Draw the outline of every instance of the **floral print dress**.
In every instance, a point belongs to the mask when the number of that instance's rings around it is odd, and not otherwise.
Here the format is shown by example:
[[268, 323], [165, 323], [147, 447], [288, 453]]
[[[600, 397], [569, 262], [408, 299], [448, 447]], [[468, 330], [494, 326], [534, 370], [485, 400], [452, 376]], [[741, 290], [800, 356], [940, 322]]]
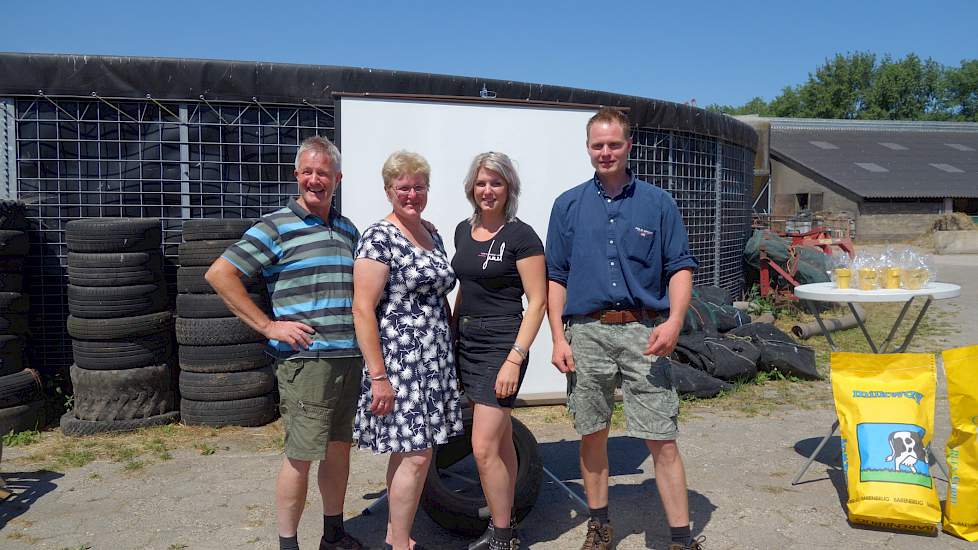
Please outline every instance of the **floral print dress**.
[[367, 258], [387, 264], [391, 270], [377, 309], [381, 346], [388, 377], [395, 393], [395, 404], [391, 413], [382, 417], [374, 416], [370, 410], [372, 398], [370, 378], [365, 368], [354, 428], [354, 439], [360, 448], [370, 448], [376, 453], [419, 451], [441, 444], [464, 431], [460, 409], [460, 400], [448, 314], [444, 306], [447, 293], [454, 287], [456, 280], [439, 234], [434, 234], [435, 248], [430, 251], [418, 247], [405, 237], [395, 224], [383, 219], [364, 230], [357, 248], [356, 258]]

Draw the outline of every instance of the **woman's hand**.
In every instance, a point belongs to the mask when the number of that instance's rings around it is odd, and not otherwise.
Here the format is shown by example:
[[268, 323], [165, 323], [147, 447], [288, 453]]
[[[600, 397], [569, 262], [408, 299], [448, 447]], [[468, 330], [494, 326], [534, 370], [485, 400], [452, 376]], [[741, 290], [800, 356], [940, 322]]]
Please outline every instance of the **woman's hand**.
[[506, 398], [516, 393], [519, 382], [520, 370], [520, 366], [506, 359], [500, 368], [497, 375], [494, 388], [496, 397], [501, 399]]
[[371, 385], [372, 403], [371, 401], [370, 409], [373, 415], [381, 417], [387, 415], [393, 410], [395, 402], [395, 393], [388, 379], [372, 380]]

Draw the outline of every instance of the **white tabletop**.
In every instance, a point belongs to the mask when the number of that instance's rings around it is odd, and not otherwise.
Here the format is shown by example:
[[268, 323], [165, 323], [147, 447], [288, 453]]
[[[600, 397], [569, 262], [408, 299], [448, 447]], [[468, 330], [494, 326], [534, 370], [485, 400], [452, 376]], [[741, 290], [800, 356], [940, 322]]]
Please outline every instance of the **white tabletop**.
[[834, 282], [825, 282], [800, 285], [794, 288], [794, 293], [799, 299], [826, 302], [905, 302], [916, 296], [928, 296], [935, 299], [946, 299], [960, 296], [960, 286], [955, 284], [938, 282], [931, 282], [919, 290], [899, 289], [882, 289], [866, 291], [857, 289], [837, 289]]

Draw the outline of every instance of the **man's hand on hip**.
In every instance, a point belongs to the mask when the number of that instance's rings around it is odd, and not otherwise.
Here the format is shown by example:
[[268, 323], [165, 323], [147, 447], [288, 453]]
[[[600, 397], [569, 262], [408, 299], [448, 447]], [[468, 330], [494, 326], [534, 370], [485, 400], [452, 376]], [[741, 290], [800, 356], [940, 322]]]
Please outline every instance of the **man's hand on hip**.
[[669, 356], [673, 351], [677, 344], [679, 334], [682, 328], [682, 322], [670, 319], [653, 328], [649, 335], [648, 344], [643, 354], [661, 357]]
[[275, 340], [282, 342], [291, 346], [293, 350], [307, 349], [312, 342], [311, 334], [315, 334], [315, 330], [311, 327], [301, 322], [289, 321], [271, 321], [262, 329], [262, 334], [270, 340]]
[[553, 344], [552, 363], [561, 373], [575, 372], [575, 364], [570, 344], [566, 340], [562, 340]]

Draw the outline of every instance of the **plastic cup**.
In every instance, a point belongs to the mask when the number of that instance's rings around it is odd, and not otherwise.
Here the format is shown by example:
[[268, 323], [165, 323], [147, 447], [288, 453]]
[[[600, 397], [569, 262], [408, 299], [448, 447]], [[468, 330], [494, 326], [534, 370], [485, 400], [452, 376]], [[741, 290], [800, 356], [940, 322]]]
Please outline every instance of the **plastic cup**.
[[903, 277], [903, 287], [906, 289], [915, 290], [923, 288], [929, 277], [929, 271], [925, 268], [915, 268], [904, 270]]
[[858, 276], [858, 284], [860, 290], [874, 290], [879, 288], [879, 271], [875, 268], [861, 268], [857, 270]]
[[897, 267], [889, 267], [885, 269], [884, 282], [884, 288], [889, 289], [899, 289], [901, 286], [901, 281], [902, 269]]
[[847, 268], [837, 268], [834, 270], [836, 283], [836, 287], [842, 289], [847, 289], [851, 288], [851, 283], [852, 273], [851, 269]]

